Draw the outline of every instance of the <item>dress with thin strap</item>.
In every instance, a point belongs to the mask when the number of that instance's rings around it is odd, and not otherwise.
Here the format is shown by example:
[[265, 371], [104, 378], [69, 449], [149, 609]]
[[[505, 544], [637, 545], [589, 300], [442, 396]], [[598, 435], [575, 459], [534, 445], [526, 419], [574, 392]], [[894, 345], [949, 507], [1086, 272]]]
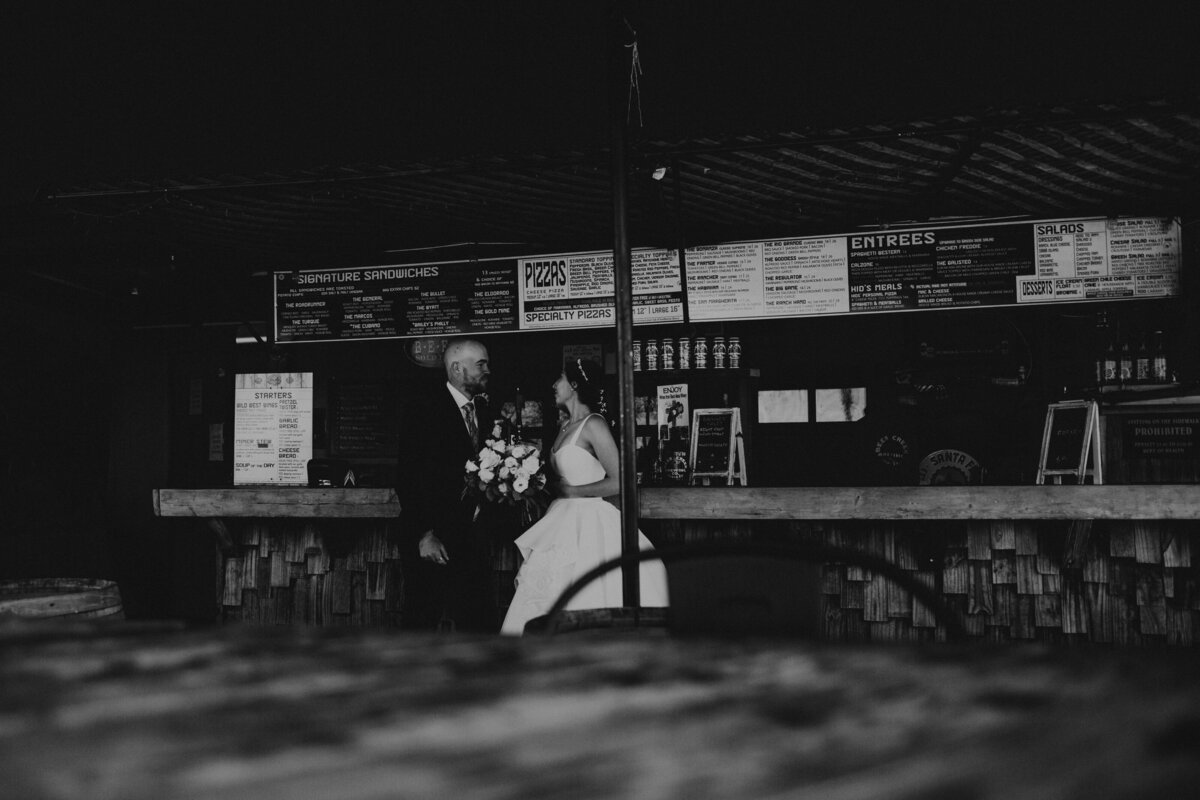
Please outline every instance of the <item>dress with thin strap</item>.
[[[514, 541], [525, 559], [516, 576], [516, 591], [502, 626], [502, 634], [521, 634], [528, 620], [545, 614], [566, 587], [592, 568], [621, 554], [622, 520], [620, 510], [600, 497], [555, 498], [542, 518]], [[563, 481], [571, 485], [586, 485], [603, 479], [607, 472], [594, 454], [576, 443], [586, 419], [550, 457]], [[566, 609], [621, 607], [623, 596], [621, 570], [615, 569], [592, 581], [567, 604]], [[651, 560], [640, 565], [640, 602], [643, 607], [662, 607], [667, 605], [667, 577], [661, 561]], [[640, 550], [653, 549], [649, 541], [639, 530], [638, 537]]]

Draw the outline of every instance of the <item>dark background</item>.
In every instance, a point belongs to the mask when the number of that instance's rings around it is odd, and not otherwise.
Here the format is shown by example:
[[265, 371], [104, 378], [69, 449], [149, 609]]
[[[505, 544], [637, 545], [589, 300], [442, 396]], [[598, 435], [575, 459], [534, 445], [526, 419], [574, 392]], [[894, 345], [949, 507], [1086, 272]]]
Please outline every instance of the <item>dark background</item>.
[[[235, 250], [216, 258], [183, 247], [170, 226], [147, 238], [122, 225], [140, 212], [132, 203], [117, 218], [64, 212], [46, 198], [73, 189], [125, 191], [243, 174], [290, 176], [298, 170], [520, 153], [546, 155], [608, 146], [608, 4], [552, 2], [255, 3], [7, 3], [0, 29], [7, 138], [0, 198], [7, 277], [0, 285], [4, 431], [2, 575], [118, 576], [132, 616], [204, 616], [211, 613], [212, 538], [201, 528], [152, 518], [149, 492], [159, 486], [224, 485], [226, 466], [207, 463], [200, 448], [207, 423], [230, 419], [231, 374], [268, 369], [280, 356], [266, 348], [234, 346], [238, 311], [269, 317], [270, 294], [250, 276], [282, 266]], [[640, 124], [628, 130], [633, 145], [813, 128], [830, 130], [1016, 107], [1196, 100], [1195, 4], [874, 3], [630, 2], [624, 12], [640, 43]], [[755, 441], [765, 483], [907, 482], [912, 476], [872, 473], [875, 435], [903, 428], [913, 439], [913, 456], [944, 446], [979, 453], [997, 482], [1028, 482], [1045, 402], [1087, 382], [1100, 304], [1086, 307], [908, 314], [705, 327], [688, 333], [740, 333], [762, 388], [867, 386], [868, 423], [778, 431]], [[383, 379], [401, 388], [417, 375], [398, 341], [295, 348], [291, 368]], [[1173, 341], [1184, 379], [1196, 378], [1197, 330], [1189, 256], [1182, 299], [1107, 305], [1122, 335], [1165, 327]], [[611, 341], [612, 331], [506, 335], [489, 340], [502, 381], [549, 387], [563, 342]], [[921, 344], [931, 338], [947, 344], [1011, 342], [1010, 362], [920, 364]], [[913, 361], [953, 391], [907, 406], [895, 372]], [[130, 313], [130, 276], [152, 275], [166, 288], [152, 316]], [[994, 390], [986, 379], [1009, 375], [1020, 358], [1032, 369], [1027, 388]], [[204, 384], [205, 410], [196, 418], [187, 413], [187, 388], [195, 378]], [[1186, 243], [1195, 208], [1194, 192], [1182, 206]], [[277, 237], [266, 202], [259, 239]], [[610, 239], [609, 218], [601, 218], [592, 236]], [[381, 255], [376, 251], [345, 254], [355, 263]], [[423, 245], [453, 244], [436, 232]]]

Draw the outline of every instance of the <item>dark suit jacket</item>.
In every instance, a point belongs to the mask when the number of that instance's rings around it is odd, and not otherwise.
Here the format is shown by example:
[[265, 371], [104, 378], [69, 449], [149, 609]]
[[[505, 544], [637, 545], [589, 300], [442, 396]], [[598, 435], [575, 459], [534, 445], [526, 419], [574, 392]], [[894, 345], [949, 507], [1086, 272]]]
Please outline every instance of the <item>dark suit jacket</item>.
[[[397, 494], [400, 500], [405, 531], [413, 549], [422, 534], [431, 528], [447, 548], [453, 561], [455, 549], [463, 547], [470, 533], [476, 504], [473, 499], [462, 497], [466, 462], [479, 452], [471, 442], [460, 410], [443, 383], [413, 400], [402, 410]], [[477, 419], [482, 442], [490, 429], [485, 426], [486, 415], [480, 414], [477, 404]]]
[[[466, 462], [479, 452], [472, 444], [461, 413], [443, 382], [418, 393], [401, 411], [401, 440], [397, 492], [401, 505], [405, 626], [422, 629], [441, 628], [451, 620], [457, 630], [495, 632], [498, 628], [498, 603], [494, 588], [491, 521], [496, 510], [486, 503], [475, 520], [476, 500], [463, 495]], [[447, 551], [449, 562], [443, 566], [419, 559], [418, 542], [427, 530], [433, 530]], [[476, 415], [482, 441], [490, 431], [483, 425], [490, 415], [476, 406]]]

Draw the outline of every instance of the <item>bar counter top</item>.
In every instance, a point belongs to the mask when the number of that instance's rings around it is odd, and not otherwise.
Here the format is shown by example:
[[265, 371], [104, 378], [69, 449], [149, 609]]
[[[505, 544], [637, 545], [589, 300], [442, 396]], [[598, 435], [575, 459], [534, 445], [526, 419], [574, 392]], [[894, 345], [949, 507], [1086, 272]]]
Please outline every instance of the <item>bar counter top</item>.
[[235, 626], [184, 628], [165, 623], [0, 620], [0, 768], [6, 797], [103, 800], [327, 798], [686, 798], [783, 797], [864, 798], [1184, 797], [1200, 786], [1200, 651], [939, 645], [833, 645], [786, 639], [730, 640], [686, 639], [645, 631], [575, 633], [522, 639], [404, 633], [386, 630]]
[[[866, 487], [803, 487], [789, 488], [711, 487], [645, 488], [638, 491], [641, 519], [838, 519], [842, 520], [991, 519], [1155, 519], [1159, 520], [1200, 519], [1200, 484], [1158, 484], [1154, 485]], [[222, 489], [155, 489], [153, 498], [155, 515], [166, 517], [241, 517], [396, 518], [400, 507], [393, 489], [383, 488], [238, 487]]]

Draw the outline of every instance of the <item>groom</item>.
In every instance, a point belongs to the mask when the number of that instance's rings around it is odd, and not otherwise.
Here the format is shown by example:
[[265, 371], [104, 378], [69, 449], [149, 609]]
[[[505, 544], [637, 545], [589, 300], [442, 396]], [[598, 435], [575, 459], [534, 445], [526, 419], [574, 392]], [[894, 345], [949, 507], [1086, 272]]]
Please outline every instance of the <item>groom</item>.
[[404, 539], [405, 626], [414, 628], [495, 633], [499, 626], [493, 580], [491, 541], [494, 508], [478, 507], [475, 500], [462, 498], [466, 461], [476, 455], [490, 432], [491, 417], [481, 409], [490, 374], [488, 349], [473, 338], [451, 341], [444, 353], [446, 383], [408, 405], [402, 419], [402, 441], [404, 450], [399, 461], [397, 494], [400, 500]]

